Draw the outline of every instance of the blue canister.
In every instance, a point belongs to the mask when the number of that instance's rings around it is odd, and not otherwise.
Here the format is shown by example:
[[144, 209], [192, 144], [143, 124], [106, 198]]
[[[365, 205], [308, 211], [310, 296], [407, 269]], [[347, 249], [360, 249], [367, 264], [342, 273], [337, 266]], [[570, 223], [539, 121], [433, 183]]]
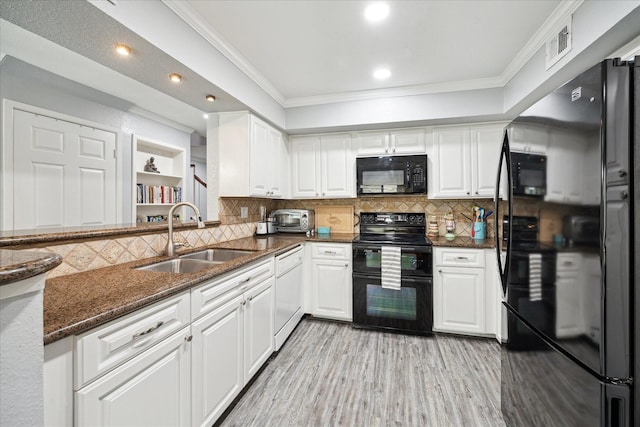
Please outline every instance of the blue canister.
[[474, 229], [473, 238], [475, 240], [482, 240], [486, 238], [486, 223], [484, 222], [474, 222], [473, 225]]

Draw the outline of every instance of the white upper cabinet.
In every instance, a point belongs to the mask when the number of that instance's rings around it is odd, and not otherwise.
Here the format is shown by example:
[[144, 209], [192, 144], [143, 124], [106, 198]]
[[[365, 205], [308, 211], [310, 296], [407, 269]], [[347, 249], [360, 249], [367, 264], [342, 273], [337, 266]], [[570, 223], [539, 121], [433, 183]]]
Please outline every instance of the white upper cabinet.
[[355, 158], [351, 149], [351, 137], [347, 134], [328, 134], [311, 136], [295, 137], [291, 139], [292, 193], [292, 198], [332, 198], [355, 197]]
[[221, 113], [219, 120], [218, 140], [219, 160], [219, 195], [223, 197], [244, 197], [248, 196], [278, 198], [285, 196], [287, 191], [288, 175], [288, 155], [285, 139], [282, 133], [258, 118], [246, 112], [237, 113]]
[[363, 132], [358, 132], [355, 137], [356, 155], [361, 156], [391, 155], [412, 154], [426, 154], [426, 141], [424, 128], [417, 128], [415, 129], [407, 129], [387, 131]]
[[509, 137], [510, 150], [537, 154], [546, 154], [548, 144], [549, 134], [547, 127], [540, 125], [520, 123], [516, 126], [511, 127]]
[[433, 149], [429, 164], [429, 198], [483, 198], [494, 197], [497, 170], [504, 125], [496, 124], [465, 126], [459, 126], [436, 128], [433, 133]]

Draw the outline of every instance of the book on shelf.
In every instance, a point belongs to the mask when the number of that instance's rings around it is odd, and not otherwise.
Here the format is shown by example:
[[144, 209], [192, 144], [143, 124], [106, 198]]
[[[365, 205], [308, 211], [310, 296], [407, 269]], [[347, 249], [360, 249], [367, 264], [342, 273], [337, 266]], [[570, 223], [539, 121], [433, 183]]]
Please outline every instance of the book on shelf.
[[174, 204], [182, 201], [182, 187], [176, 187], [161, 185], [149, 185], [138, 183], [137, 187], [136, 204]]

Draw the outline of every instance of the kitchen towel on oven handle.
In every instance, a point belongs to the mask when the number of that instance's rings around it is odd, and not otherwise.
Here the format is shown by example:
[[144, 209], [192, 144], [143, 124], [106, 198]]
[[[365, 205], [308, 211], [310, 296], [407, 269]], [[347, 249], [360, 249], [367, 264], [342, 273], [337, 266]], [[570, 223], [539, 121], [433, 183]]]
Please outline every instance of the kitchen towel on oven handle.
[[401, 247], [397, 246], [381, 246], [381, 287], [388, 289], [401, 290]]

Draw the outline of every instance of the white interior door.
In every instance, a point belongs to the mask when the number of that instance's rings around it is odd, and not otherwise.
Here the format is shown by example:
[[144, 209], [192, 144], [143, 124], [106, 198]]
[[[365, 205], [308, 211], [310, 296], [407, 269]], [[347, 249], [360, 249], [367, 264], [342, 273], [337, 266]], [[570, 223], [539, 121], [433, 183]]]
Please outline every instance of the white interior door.
[[113, 224], [117, 223], [116, 182], [116, 137], [115, 133], [14, 109], [13, 122], [13, 206], [5, 206], [5, 210], [12, 209], [13, 229], [25, 229]]

